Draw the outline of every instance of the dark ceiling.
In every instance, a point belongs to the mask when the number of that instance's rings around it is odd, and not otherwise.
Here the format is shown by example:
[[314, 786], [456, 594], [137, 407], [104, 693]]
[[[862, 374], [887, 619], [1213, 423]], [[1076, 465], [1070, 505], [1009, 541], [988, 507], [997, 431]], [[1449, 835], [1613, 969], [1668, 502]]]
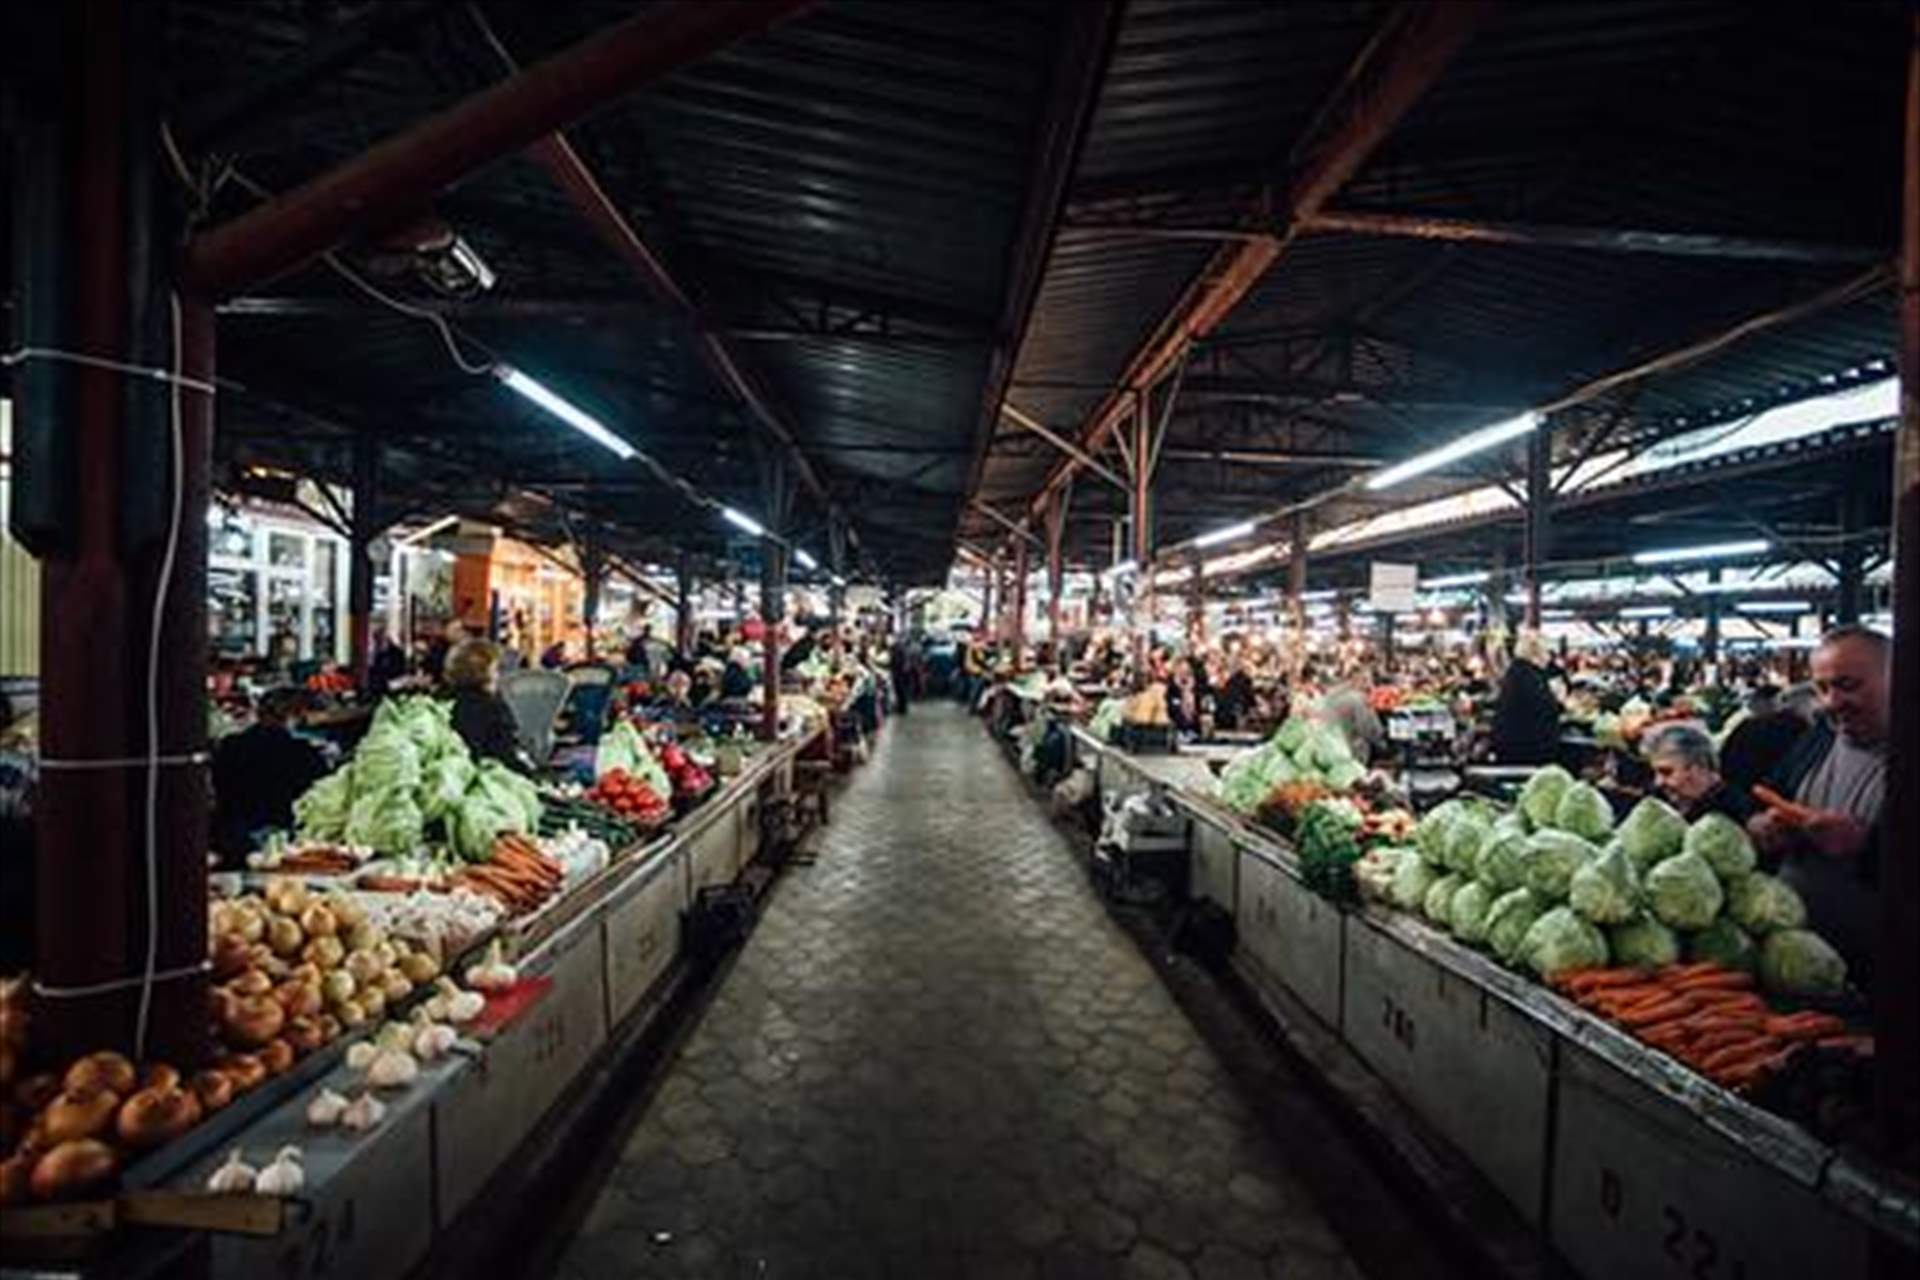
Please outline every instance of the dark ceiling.
[[[664, 304], [594, 232], [548, 171], [527, 154], [504, 159], [444, 192], [432, 208], [499, 273], [490, 293], [449, 301], [357, 242], [341, 256], [394, 296], [447, 317], [468, 357], [511, 361], [588, 408], [712, 499], [764, 512], [764, 459], [784, 450], [702, 356], [709, 334], [748, 372], [819, 485], [800, 489], [789, 533], [824, 559], [830, 520], [849, 525], [861, 572], [893, 583], [938, 581], [960, 537], [989, 550], [1012, 536], [979, 506], [1025, 513], [1064, 453], [998, 414], [1001, 398], [1063, 437], [1081, 437], [1135, 355], [1222, 248], [1255, 233], [1284, 235], [1278, 260], [1182, 358], [1155, 490], [1157, 545], [1336, 490], [1374, 460], [1390, 460], [1853, 279], [1893, 253], [1907, 10], [1895, 0], [1809, 7], [1692, 0], [1546, 0], [1495, 5], [1334, 191], [1327, 209], [1349, 224], [1294, 228], [1271, 221], [1377, 53], [1423, 11], [1383, 0], [826, 1], [635, 92], [567, 133], [604, 192], [686, 293], [686, 311]], [[556, 538], [594, 527], [632, 553], [729, 551], [728, 528], [642, 464], [620, 461], [453, 361], [434, 327], [373, 301], [318, 263], [232, 298], [220, 313], [220, 373], [242, 388], [221, 400], [220, 457], [346, 479], [355, 435], [382, 442], [389, 516], [460, 511]], [[672, 21], [664, 1], [168, 0], [159, 23], [166, 112], [217, 224], [330, 169], [510, 74], [485, 28], [524, 66], [632, 17]], [[1823, 388], [1823, 377], [1892, 352], [1891, 288], [1880, 285], [1556, 416], [1553, 441], [1563, 460], [1596, 439], [1642, 441]], [[1100, 561], [1125, 495], [1082, 472], [1067, 527], [1070, 559]], [[1860, 464], [1858, 452], [1765, 482], [1779, 498], [1827, 506]], [[1396, 503], [1516, 475], [1517, 449], [1394, 491]], [[1410, 217], [1514, 230], [1522, 244], [1412, 237]], [[1344, 490], [1313, 508], [1323, 526], [1376, 509]], [[1653, 246], [1595, 239], [1610, 228], [1688, 235]]]

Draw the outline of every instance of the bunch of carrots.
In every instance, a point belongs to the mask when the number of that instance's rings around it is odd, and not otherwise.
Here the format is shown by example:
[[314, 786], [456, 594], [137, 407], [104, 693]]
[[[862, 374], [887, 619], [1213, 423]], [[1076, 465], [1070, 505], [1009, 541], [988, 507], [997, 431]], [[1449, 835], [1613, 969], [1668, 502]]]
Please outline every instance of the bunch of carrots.
[[507, 834], [496, 838], [489, 862], [464, 867], [450, 876], [450, 882], [496, 898], [514, 915], [533, 911], [561, 888], [564, 873], [558, 862], [544, 854], [525, 835]]
[[1622, 1027], [1643, 1042], [1672, 1056], [1729, 1090], [1749, 1089], [1784, 1062], [1798, 1047], [1810, 1043], [1863, 1050], [1865, 1037], [1849, 1036], [1841, 1018], [1816, 1011], [1780, 1015], [1754, 989], [1753, 975], [1708, 962], [1653, 969], [1611, 968], [1568, 971], [1552, 978], [1551, 985], [1576, 1003]]

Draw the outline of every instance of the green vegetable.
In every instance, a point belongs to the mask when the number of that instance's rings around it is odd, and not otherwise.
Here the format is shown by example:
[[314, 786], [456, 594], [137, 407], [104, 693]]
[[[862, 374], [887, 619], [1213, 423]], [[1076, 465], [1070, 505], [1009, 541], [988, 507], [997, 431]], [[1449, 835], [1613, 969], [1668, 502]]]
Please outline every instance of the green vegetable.
[[463, 745], [462, 753], [443, 753], [425, 768], [419, 801], [424, 818], [430, 822], [444, 819], [458, 807], [474, 777], [475, 771]]
[[355, 797], [350, 810], [344, 834], [347, 843], [368, 846], [383, 855], [398, 856], [412, 853], [422, 843], [424, 822], [419, 808], [408, 790], [396, 789], [373, 791]]
[[1353, 755], [1344, 735], [1335, 727], [1314, 723], [1309, 725], [1301, 745], [1291, 752], [1297, 765], [1323, 772], [1330, 771], [1339, 766], [1354, 763]]
[[1593, 847], [1576, 835], [1549, 829], [1536, 832], [1528, 838], [1522, 867], [1525, 885], [1546, 898], [1556, 902], [1566, 899], [1575, 872], [1596, 856]]
[[524, 830], [524, 814], [513, 797], [504, 791], [476, 786], [463, 801], [449, 824], [454, 851], [463, 859], [470, 862], [482, 862], [491, 858], [494, 842], [500, 835]]
[[1745, 929], [1756, 934], [1766, 934], [1781, 929], [1801, 928], [1807, 920], [1806, 906], [1800, 896], [1793, 888], [1774, 876], [1756, 872], [1732, 881], [1727, 887], [1726, 909], [1729, 916]]
[[1439, 877], [1438, 872], [1423, 858], [1403, 858], [1395, 872], [1391, 889], [1391, 898], [1396, 906], [1407, 911], [1417, 911], [1423, 908], [1428, 890]]
[[1518, 963], [1525, 936], [1535, 921], [1549, 909], [1552, 903], [1525, 887], [1512, 890], [1495, 899], [1489, 908], [1485, 922], [1485, 933], [1487, 946], [1505, 963]]
[[1528, 842], [1529, 836], [1517, 826], [1496, 823], [1485, 842], [1481, 845], [1474, 867], [1474, 875], [1497, 893], [1503, 893], [1523, 885]]
[[1697, 853], [1684, 852], [1654, 865], [1645, 878], [1644, 887], [1650, 908], [1662, 922], [1676, 929], [1688, 930], [1705, 928], [1719, 914], [1724, 902], [1724, 892], [1709, 863]]
[[1567, 970], [1605, 966], [1609, 957], [1606, 939], [1599, 929], [1568, 907], [1554, 907], [1539, 917], [1527, 930], [1520, 944], [1520, 955], [1523, 962], [1543, 979]]
[[1730, 919], [1722, 916], [1701, 930], [1688, 936], [1685, 953], [1690, 962], [1713, 962], [1726, 968], [1751, 972], [1755, 967], [1757, 956], [1752, 937]]
[[422, 777], [418, 749], [404, 731], [389, 727], [384, 730], [370, 730], [356, 750], [352, 764], [353, 776], [352, 786], [357, 800], [365, 793], [398, 790], [410, 791], [419, 786]]
[[1760, 944], [1759, 974], [1762, 985], [1772, 993], [1796, 996], [1826, 995], [1840, 993], [1846, 985], [1847, 965], [1837, 951], [1816, 933], [1802, 929], [1781, 929], [1767, 935]]
[[1110, 741], [1113, 732], [1122, 722], [1126, 702], [1119, 698], [1107, 698], [1101, 702], [1089, 724], [1089, 732], [1100, 741]]
[[1518, 799], [1518, 806], [1529, 822], [1536, 828], [1552, 826], [1556, 818], [1558, 807], [1565, 792], [1574, 782], [1573, 776], [1559, 765], [1549, 765], [1535, 772], [1523, 786]]
[[1415, 830], [1415, 842], [1427, 862], [1437, 867], [1446, 865], [1445, 853], [1452, 826], [1464, 812], [1464, 807], [1459, 800], [1447, 800], [1420, 817]]
[[1745, 831], [1731, 819], [1720, 813], [1710, 813], [1697, 821], [1688, 829], [1683, 844], [1684, 850], [1702, 857], [1721, 880], [1728, 881], [1749, 874], [1756, 864], [1755, 850]]
[[1684, 818], [1670, 805], [1654, 796], [1639, 801], [1619, 827], [1619, 837], [1637, 871], [1643, 872], [1659, 862], [1680, 852], [1688, 829]]
[[1449, 905], [1449, 921], [1453, 934], [1464, 942], [1475, 944], [1485, 942], [1487, 919], [1495, 894], [1487, 885], [1477, 881], [1469, 881], [1455, 892]]
[[1614, 824], [1612, 810], [1603, 794], [1596, 788], [1586, 783], [1576, 782], [1565, 789], [1555, 811], [1554, 826], [1596, 843], [1604, 839], [1611, 833]]
[[1600, 856], [1576, 870], [1569, 884], [1569, 901], [1572, 908], [1589, 921], [1599, 924], [1617, 924], [1625, 922], [1635, 914], [1639, 898], [1639, 884], [1632, 863], [1622, 846], [1616, 843], [1608, 846]]
[[1650, 914], [1642, 912], [1631, 919], [1608, 930], [1609, 947], [1614, 963], [1621, 966], [1652, 968], [1676, 962], [1680, 955], [1680, 941], [1675, 933]]
[[1270, 742], [1284, 752], [1291, 754], [1297, 751], [1307, 736], [1310, 723], [1303, 717], [1295, 715], [1288, 718], [1274, 734]]
[[338, 841], [344, 839], [351, 805], [351, 769], [343, 768], [316, 781], [292, 804], [297, 833], [302, 839], [318, 841]]
[[1468, 875], [1472, 874], [1475, 869], [1479, 852], [1489, 835], [1491, 825], [1481, 813], [1471, 808], [1464, 808], [1447, 830], [1441, 852], [1441, 860], [1448, 869]]
[[1325, 771], [1325, 781], [1332, 790], [1344, 792], [1350, 791], [1366, 777], [1367, 769], [1352, 759], [1335, 764]]
[[1455, 894], [1467, 881], [1457, 874], [1449, 873], [1439, 877], [1431, 883], [1423, 900], [1422, 911], [1428, 920], [1442, 927], [1451, 927], [1451, 903]]
[[1297, 834], [1303, 881], [1309, 889], [1335, 902], [1353, 904], [1359, 902], [1359, 888], [1353, 871], [1361, 853], [1354, 834], [1362, 822], [1361, 816], [1349, 801], [1323, 801], [1309, 805], [1302, 816]]

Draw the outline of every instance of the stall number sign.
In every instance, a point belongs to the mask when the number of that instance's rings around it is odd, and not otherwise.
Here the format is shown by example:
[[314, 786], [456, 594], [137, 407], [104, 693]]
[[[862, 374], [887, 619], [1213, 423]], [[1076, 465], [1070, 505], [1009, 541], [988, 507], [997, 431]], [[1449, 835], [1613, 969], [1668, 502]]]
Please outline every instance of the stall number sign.
[[1373, 561], [1370, 565], [1370, 583], [1369, 604], [1376, 613], [1405, 613], [1414, 611], [1419, 569], [1416, 565]]
[[[1668, 1203], [1661, 1206], [1658, 1228], [1661, 1251], [1677, 1273], [1698, 1280], [1746, 1280], [1748, 1273], [1744, 1260], [1730, 1255], [1716, 1235], [1691, 1219], [1683, 1208]], [[1602, 1167], [1599, 1181], [1599, 1197], [1602, 1211], [1610, 1221], [1619, 1222], [1626, 1208], [1627, 1192], [1625, 1179], [1614, 1168]]]

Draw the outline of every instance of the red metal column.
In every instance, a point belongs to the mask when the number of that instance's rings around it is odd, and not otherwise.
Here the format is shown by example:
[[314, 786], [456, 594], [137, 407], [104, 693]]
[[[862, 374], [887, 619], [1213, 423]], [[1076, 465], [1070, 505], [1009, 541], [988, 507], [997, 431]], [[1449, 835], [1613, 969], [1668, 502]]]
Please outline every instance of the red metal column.
[[1017, 537], [1014, 570], [1014, 585], [1011, 593], [1012, 615], [1010, 625], [1010, 642], [1013, 652], [1015, 670], [1021, 669], [1025, 638], [1025, 624], [1029, 567], [1029, 545], [1026, 539]]
[[[74, 370], [71, 428], [82, 471], [74, 488], [72, 541], [42, 556], [42, 647], [36, 975], [45, 993], [34, 1036], [51, 1061], [100, 1047], [134, 1052], [143, 972], [186, 970], [185, 976], [152, 984], [146, 1055], [194, 1066], [206, 1056], [205, 978], [195, 967], [206, 957], [206, 513], [212, 416], [210, 396], [102, 369]], [[70, 78], [81, 127], [74, 131], [65, 172], [15, 176], [22, 181], [73, 182], [81, 249], [75, 256], [72, 344], [81, 351], [119, 356], [131, 351], [136, 330], [166, 334], [160, 349], [190, 377], [209, 378], [213, 367], [213, 315], [205, 306], [174, 308], [165, 292], [149, 293], [150, 263], [130, 246], [147, 236], [148, 194], [133, 148], [152, 144], [129, 71], [129, 11], [121, 0], [91, 0], [78, 8]], [[156, 477], [128, 464], [133, 414], [165, 426], [165, 472]], [[152, 537], [127, 519], [132, 485], [158, 483], [170, 520]], [[130, 309], [130, 281], [139, 286], [146, 313]], [[114, 982], [125, 984], [87, 995], [58, 994]]]
[[1894, 647], [1891, 699], [1893, 708], [1882, 877], [1880, 930], [1874, 993], [1878, 1129], [1888, 1148], [1913, 1161], [1920, 1134], [1920, 1004], [1920, 857], [1916, 857], [1916, 833], [1920, 833], [1920, 716], [1912, 711], [1920, 702], [1920, 14], [1914, 15], [1904, 124], [1903, 233], [1899, 280], [1900, 423], [1895, 476]]

